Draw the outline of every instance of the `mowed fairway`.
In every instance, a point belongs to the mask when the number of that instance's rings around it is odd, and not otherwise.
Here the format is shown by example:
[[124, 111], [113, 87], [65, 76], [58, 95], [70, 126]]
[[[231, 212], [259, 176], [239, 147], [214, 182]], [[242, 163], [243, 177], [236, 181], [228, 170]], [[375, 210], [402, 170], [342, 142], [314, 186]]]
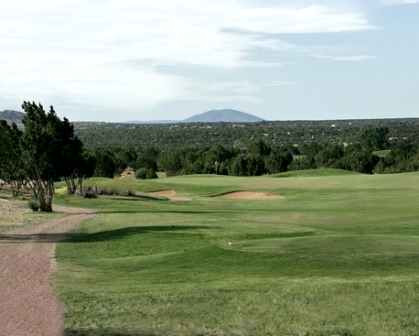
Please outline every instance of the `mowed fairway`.
[[[58, 245], [57, 256], [60, 267], [54, 282], [64, 306], [66, 335], [303, 335], [419, 335], [419, 173], [371, 176], [335, 171], [321, 171], [320, 177], [311, 171], [268, 177], [246, 178], [202, 175], [140, 181], [129, 177], [111, 180], [90, 178], [85, 184], [142, 192], [173, 189], [182, 201], [170, 201], [161, 196], [140, 196], [136, 197], [100, 196], [97, 200], [65, 196], [62, 192], [56, 199], [56, 203], [99, 209], [102, 214], [78, 227], [72, 238]], [[218, 198], [213, 196], [232, 191], [254, 191], [283, 195], [284, 199], [255, 200]]]

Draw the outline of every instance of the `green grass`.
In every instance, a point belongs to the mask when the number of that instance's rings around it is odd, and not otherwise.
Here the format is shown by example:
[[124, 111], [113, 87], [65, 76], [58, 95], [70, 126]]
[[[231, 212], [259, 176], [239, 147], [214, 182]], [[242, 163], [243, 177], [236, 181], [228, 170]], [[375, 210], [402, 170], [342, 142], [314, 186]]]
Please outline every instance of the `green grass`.
[[378, 156], [381, 157], [385, 157], [389, 154], [391, 150], [381, 150], [377, 151], [374, 151], [373, 153]]
[[[180, 195], [191, 197], [192, 202], [173, 202], [151, 197], [139, 198], [103, 197], [88, 200], [59, 193], [56, 203], [100, 209], [103, 213], [79, 226], [72, 234], [72, 238], [58, 245], [57, 256], [61, 269], [53, 281], [64, 305], [66, 333], [72, 335], [296, 335], [305, 332], [311, 335], [419, 335], [419, 236], [418, 213], [419, 174], [379, 175], [346, 174], [340, 175], [339, 171], [330, 171], [322, 176], [309, 172], [307, 176], [245, 178], [216, 176], [188, 176], [149, 181], [130, 179], [90, 179], [89, 184], [144, 192], [150, 190], [173, 189]], [[231, 200], [209, 197], [233, 190], [250, 190], [281, 194], [286, 199], [270, 200]]]
[[306, 169], [308, 170], [290, 171], [288, 172], [271, 175], [273, 177], [317, 177], [322, 176], [320, 177], [329, 176], [353, 175], [361, 174], [356, 172], [338, 169]]

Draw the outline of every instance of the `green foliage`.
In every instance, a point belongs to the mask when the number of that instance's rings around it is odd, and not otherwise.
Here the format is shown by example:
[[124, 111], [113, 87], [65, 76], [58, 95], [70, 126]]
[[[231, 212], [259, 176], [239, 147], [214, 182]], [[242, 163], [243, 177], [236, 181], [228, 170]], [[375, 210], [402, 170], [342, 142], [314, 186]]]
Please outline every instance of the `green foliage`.
[[366, 130], [362, 133], [360, 141], [365, 150], [374, 151], [386, 149], [388, 146], [388, 139], [389, 127], [377, 127], [375, 128], [371, 128]]
[[114, 156], [117, 167], [121, 170], [125, 170], [128, 166], [133, 168], [135, 167], [138, 156], [137, 152], [132, 148], [130, 147], [128, 148], [118, 149], [114, 150]]
[[20, 131], [14, 123], [10, 127], [4, 120], [0, 120], [0, 178], [10, 184], [13, 198], [19, 196], [19, 191], [25, 180], [26, 176], [23, 167], [23, 163], [21, 159], [22, 151], [20, 144], [20, 140], [22, 136], [22, 131]]
[[255, 156], [250, 154], [246, 154], [244, 155], [239, 155], [235, 157], [232, 161], [231, 166], [231, 175], [240, 176], [260, 176], [266, 172], [264, 159], [259, 156]]
[[60, 120], [57, 116], [52, 106], [47, 114], [42, 105], [28, 102], [23, 102], [22, 107], [26, 113], [22, 121], [26, 129], [21, 136], [19, 142], [15, 145], [20, 146], [21, 152], [21, 160], [26, 181], [29, 184], [39, 203], [40, 211], [52, 212], [52, 200], [54, 196], [54, 182], [59, 180], [63, 177], [68, 177], [73, 175], [82, 154], [82, 150], [83, 146], [81, 142], [74, 134], [74, 129], [67, 119]]
[[271, 147], [264, 142], [263, 140], [259, 139], [259, 140], [252, 142], [248, 148], [248, 153], [254, 155], [252, 156], [268, 157], [271, 151]]
[[384, 157], [382, 157], [375, 168], [375, 173], [399, 173], [419, 170], [419, 159], [418, 148], [414, 146], [410, 143], [406, 141], [400, 141], [392, 147], [390, 152]]
[[266, 166], [268, 173], [273, 174], [279, 173], [287, 171], [288, 167], [292, 162], [293, 161], [293, 157], [291, 153], [283, 148], [278, 147], [274, 147], [271, 151], [269, 155], [266, 159]]
[[233, 147], [239, 150], [248, 148], [255, 139], [262, 139], [269, 146], [287, 146], [292, 150], [292, 154], [299, 154], [296, 149], [299, 149], [303, 155], [306, 147], [315, 142], [321, 145], [334, 144], [346, 144], [360, 143], [362, 133], [367, 129], [389, 127], [388, 137], [391, 144], [396, 138], [401, 139], [405, 138], [418, 144], [419, 118], [399, 119], [387, 119], [316, 121], [311, 120], [301, 121], [269, 121], [254, 123], [239, 124], [235, 123], [201, 123], [136, 125], [100, 123], [83, 123], [77, 124], [77, 134], [86, 146], [90, 149], [99, 147], [112, 148], [124, 148], [131, 147], [138, 151], [144, 148], [154, 146], [163, 150], [174, 148], [192, 147], [204, 149], [218, 145], [222, 145], [226, 148]]
[[143, 168], [150, 170], [157, 171], [158, 167], [157, 166], [157, 161], [160, 151], [154, 147], [148, 147], [141, 151], [137, 157], [137, 160], [134, 166], [132, 166], [134, 169]]
[[158, 177], [155, 171], [151, 169], [143, 168], [139, 168], [139, 169], [135, 171], [135, 177], [138, 179], [151, 179], [158, 178]]
[[107, 149], [98, 148], [94, 152], [95, 162], [96, 162], [94, 171], [93, 176], [98, 177], [105, 177], [112, 178], [118, 173], [117, 166], [117, 161], [113, 152]]
[[368, 151], [360, 150], [362, 151], [353, 151], [346, 154], [336, 167], [361, 173], [368, 174], [372, 174], [377, 163], [379, 162], [380, 158]]
[[344, 155], [344, 153], [343, 146], [337, 145], [327, 145], [316, 153], [314, 157], [317, 165], [322, 168], [331, 168], [336, 167], [337, 163]]
[[166, 172], [167, 177], [179, 175], [182, 169], [183, 165], [182, 158], [179, 151], [173, 149], [169, 149], [160, 153], [158, 159], [158, 165], [162, 170]]
[[289, 166], [288, 165], [288, 170], [292, 170], [290, 171], [297, 170], [303, 170], [308, 169], [306, 170], [318, 168], [317, 167], [316, 162], [312, 156], [308, 156], [295, 160], [295, 158]]
[[28, 204], [29, 209], [30, 209], [35, 212], [38, 212], [40, 208], [39, 202], [36, 200], [30, 200], [29, 199]]

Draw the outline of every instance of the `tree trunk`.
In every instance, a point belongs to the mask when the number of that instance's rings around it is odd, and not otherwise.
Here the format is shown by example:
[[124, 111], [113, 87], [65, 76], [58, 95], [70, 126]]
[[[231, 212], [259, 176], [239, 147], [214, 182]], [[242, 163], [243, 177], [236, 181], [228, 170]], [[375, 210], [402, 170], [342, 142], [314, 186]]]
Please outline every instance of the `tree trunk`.
[[45, 212], [52, 212], [52, 200], [54, 196], [54, 181], [43, 181], [40, 179], [36, 179], [38, 180], [30, 181], [29, 183], [35, 199], [39, 206], [39, 210]]
[[71, 177], [64, 177], [65, 183], [66, 181], [67, 189], [67, 193], [70, 195], [74, 195], [77, 190], [77, 186], [75, 182], [75, 179]]

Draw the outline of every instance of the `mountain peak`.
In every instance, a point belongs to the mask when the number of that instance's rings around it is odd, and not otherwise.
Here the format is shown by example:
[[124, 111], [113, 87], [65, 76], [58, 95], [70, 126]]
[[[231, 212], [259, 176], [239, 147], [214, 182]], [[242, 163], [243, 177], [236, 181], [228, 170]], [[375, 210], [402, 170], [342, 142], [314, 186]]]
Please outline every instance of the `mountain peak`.
[[7, 110], [3, 110], [5, 111], [0, 111], [0, 119], [5, 120], [10, 124], [14, 122], [15, 124], [20, 125], [22, 124], [22, 120], [25, 115], [25, 113], [17, 111]]
[[195, 115], [182, 121], [186, 123], [193, 122], [260, 122], [264, 120], [251, 114], [250, 114], [231, 109], [224, 109], [220, 110], [212, 110], [201, 114]]

